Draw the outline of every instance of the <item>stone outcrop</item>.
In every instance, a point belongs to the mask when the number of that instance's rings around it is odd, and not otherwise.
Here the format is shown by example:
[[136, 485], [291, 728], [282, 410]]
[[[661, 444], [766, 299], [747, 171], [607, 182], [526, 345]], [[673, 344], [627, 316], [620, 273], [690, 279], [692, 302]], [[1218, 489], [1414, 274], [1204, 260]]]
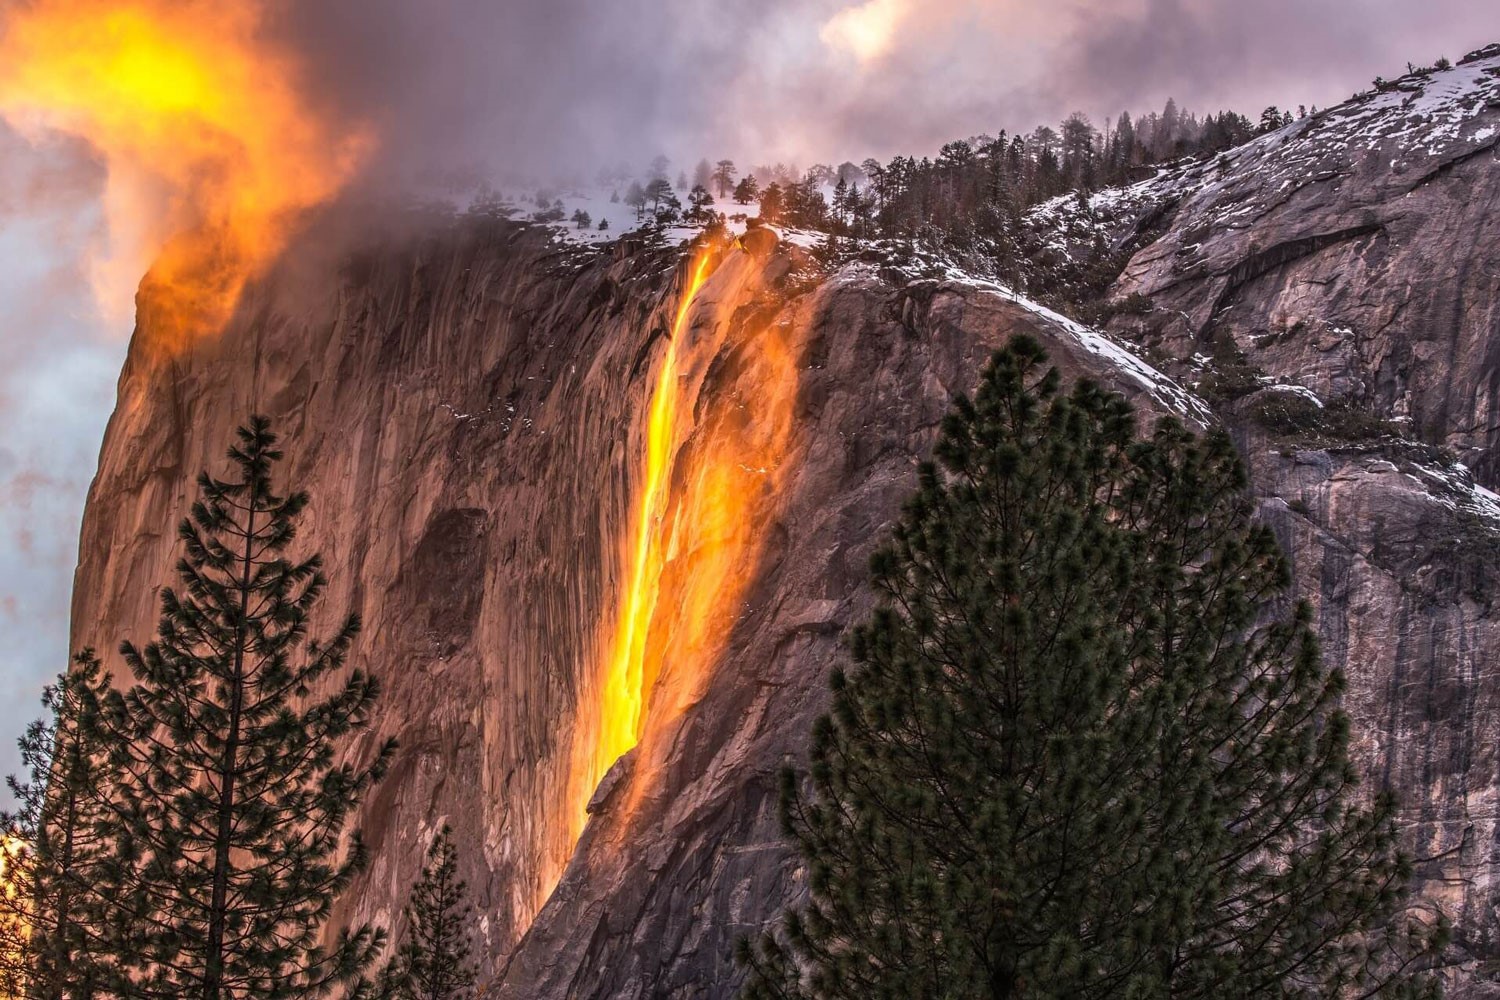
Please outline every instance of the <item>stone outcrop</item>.
[[1349, 406], [1403, 424], [1405, 437], [1450, 448], [1489, 486], [1500, 480], [1500, 389], [1494, 333], [1500, 328], [1500, 51], [1485, 51], [1449, 71], [1401, 78], [1384, 89], [1306, 118], [1215, 159], [1141, 186], [1158, 212], [1166, 209], [1172, 220], [1164, 236], [1136, 254], [1116, 286], [1117, 295], [1145, 294], [1156, 308], [1142, 320], [1117, 321], [1116, 328], [1171, 356], [1214, 355], [1214, 339], [1228, 340], [1250, 366], [1313, 391], [1325, 402]]
[[1500, 880], [1496, 872], [1500, 777], [1500, 623], [1494, 613], [1500, 513], [1492, 488], [1500, 488], [1500, 171], [1500, 47], [1491, 46], [1445, 72], [1415, 74], [1260, 138], [1222, 158], [1162, 175], [1123, 194], [1122, 239], [1141, 219], [1164, 228], [1163, 235], [1135, 255], [1114, 288], [1118, 299], [1144, 295], [1150, 306], [1118, 317], [1110, 327], [1188, 382], [1199, 384], [1237, 434], [1265, 514], [1294, 558], [1299, 592], [1317, 604], [1325, 657], [1346, 672], [1358, 754], [1371, 786], [1396, 790], [1424, 892], [1455, 920], [1455, 995], [1499, 995]]

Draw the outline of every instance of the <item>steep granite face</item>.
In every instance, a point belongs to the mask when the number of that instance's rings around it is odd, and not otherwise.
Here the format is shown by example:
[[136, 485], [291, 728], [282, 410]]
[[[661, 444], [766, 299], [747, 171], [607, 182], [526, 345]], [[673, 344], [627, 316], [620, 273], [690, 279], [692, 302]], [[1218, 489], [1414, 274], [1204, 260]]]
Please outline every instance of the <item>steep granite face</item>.
[[1299, 592], [1317, 605], [1326, 659], [1346, 671], [1358, 754], [1373, 787], [1396, 790], [1424, 892], [1455, 920], [1456, 995], [1496, 993], [1500, 900], [1495, 859], [1500, 836], [1500, 626], [1494, 613], [1500, 533], [1497, 450], [1500, 367], [1500, 47], [1491, 46], [1446, 72], [1413, 76], [1260, 138], [1221, 159], [1167, 174], [1110, 196], [1121, 207], [1115, 238], [1154, 226], [1162, 235], [1134, 256], [1113, 290], [1119, 300], [1142, 295], [1110, 327], [1204, 392], [1238, 435], [1262, 509], [1294, 557]]
[[1222, 356], [1228, 340], [1250, 366], [1315, 392], [1324, 402], [1346, 405], [1400, 423], [1407, 438], [1451, 448], [1488, 486], [1500, 485], [1500, 341], [1500, 47], [1491, 47], [1446, 72], [1402, 78], [1377, 91], [1287, 126], [1212, 161], [1147, 183], [1135, 191], [1152, 209], [1136, 217], [1148, 225], [1171, 219], [1166, 234], [1136, 255], [1115, 288], [1118, 295], [1143, 294], [1156, 306], [1149, 316], [1118, 321], [1114, 327], [1173, 357]]
[[230, 330], [177, 356], [153, 352], [149, 300], [124, 374], [85, 522], [75, 591], [74, 642], [111, 651], [121, 639], [149, 640], [155, 617], [154, 586], [171, 582], [176, 522], [186, 511], [198, 469], [219, 470], [234, 427], [252, 412], [267, 413], [285, 438], [288, 480], [314, 496], [299, 541], [323, 554], [329, 578], [328, 620], [355, 609], [368, 623], [356, 657], [384, 681], [379, 730], [403, 744], [392, 773], [366, 806], [364, 824], [376, 861], [356, 895], [355, 915], [391, 923], [432, 831], [445, 820], [455, 827], [492, 951], [501, 952], [523, 930], [567, 854], [549, 820], [562, 809], [573, 706], [584, 696], [577, 664], [592, 660], [605, 601], [617, 570], [617, 524], [630, 502], [627, 451], [639, 402], [638, 358], [662, 321], [653, 308], [672, 290], [671, 266], [655, 259], [652, 270], [603, 262], [581, 274], [549, 249], [545, 234], [477, 224], [435, 240], [407, 240], [377, 254], [352, 258], [338, 277], [308, 292], [288, 277], [253, 291]]
[[[75, 593], [74, 642], [104, 649], [149, 636], [196, 471], [218, 468], [233, 427], [252, 411], [269, 414], [285, 434], [289, 478], [314, 496], [301, 541], [326, 557], [329, 618], [357, 609], [368, 624], [357, 656], [387, 683], [377, 734], [402, 741], [395, 769], [361, 813], [376, 860], [339, 915], [392, 924], [436, 827], [453, 825], [480, 917], [486, 973], [500, 997], [727, 997], [734, 991], [733, 942], [770, 921], [799, 884], [774, 817], [778, 769], [802, 753], [845, 630], [869, 610], [863, 567], [911, 487], [953, 394], [973, 387], [988, 353], [1017, 331], [1039, 336], [1068, 377], [1094, 377], [1133, 396], [1143, 415], [1226, 421], [1245, 451], [1262, 511], [1293, 555], [1298, 592], [1316, 602], [1326, 655], [1348, 673], [1358, 753], [1373, 786], [1398, 789], [1425, 894], [1456, 918], [1463, 990], [1482, 995], [1496, 955], [1498, 799], [1493, 555], [1500, 550], [1500, 499], [1490, 493], [1496, 296], [1496, 54], [1311, 118], [1229, 155], [1114, 195], [1123, 225], [1159, 236], [1136, 255], [1116, 288], [1149, 304], [1115, 320], [1115, 332], [1211, 396], [1217, 413], [1114, 341], [980, 281], [916, 280], [862, 263], [817, 280], [792, 249], [714, 257], [699, 289], [683, 252], [629, 239], [605, 250], [569, 248], [544, 228], [473, 218], [386, 242], [331, 266], [297, 255], [250, 292], [226, 333], [176, 354], [154, 351], [148, 295], [86, 514]], [[610, 672], [626, 621], [638, 629], [630, 750], [602, 776], [583, 766], [621, 704]]]
[[[629, 579], [648, 417], [688, 266], [680, 251], [619, 247], [606, 253], [559, 248], [546, 230], [487, 220], [469, 220], [347, 260], [329, 281], [309, 280], [310, 263], [296, 259], [252, 293], [225, 334], [174, 355], [153, 351], [148, 296], [86, 514], [75, 594], [75, 644], [105, 649], [149, 638], [156, 616], [154, 588], [170, 581], [175, 531], [199, 468], [218, 469], [234, 426], [252, 411], [269, 414], [285, 436], [288, 480], [314, 497], [299, 541], [324, 555], [329, 579], [328, 618], [356, 609], [367, 623], [357, 657], [386, 683], [376, 736], [401, 740], [395, 766], [361, 813], [375, 861], [340, 915], [392, 925], [435, 828], [453, 825], [481, 919], [487, 973], [502, 977], [501, 996], [581, 996], [727, 995], [735, 939], [778, 913], [792, 877], [774, 814], [777, 770], [802, 750], [845, 628], [865, 611], [864, 562], [907, 491], [954, 393], [971, 388], [989, 352], [1016, 331], [1042, 336], [1066, 372], [1096, 375], [1154, 409], [1177, 407], [1201, 418], [1188, 394], [1105, 340], [996, 290], [929, 281], [892, 283], [862, 266], [810, 287], [789, 255], [724, 254], [680, 321], [674, 456], [660, 519], [673, 525], [646, 642], [652, 667], [639, 745], [603, 779], [574, 852], [576, 748], [598, 735], [603, 672]], [[700, 530], [711, 509], [698, 503], [719, 452], [774, 419], [773, 402], [788, 428], [770, 465], [732, 469], [731, 489], [748, 494], [731, 524]], [[726, 535], [753, 535], [728, 564], [709, 558]]]

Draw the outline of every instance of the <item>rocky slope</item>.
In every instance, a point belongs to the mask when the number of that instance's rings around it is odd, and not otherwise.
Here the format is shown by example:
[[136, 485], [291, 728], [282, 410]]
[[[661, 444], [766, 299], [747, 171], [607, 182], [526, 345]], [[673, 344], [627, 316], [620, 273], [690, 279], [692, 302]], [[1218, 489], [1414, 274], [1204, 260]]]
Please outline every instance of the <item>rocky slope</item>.
[[1494, 976], [1500, 893], [1495, 867], [1499, 834], [1500, 626], [1494, 614], [1500, 476], [1500, 57], [1500, 46], [1491, 46], [1446, 72], [1414, 75], [1261, 138], [1222, 159], [1164, 176], [1117, 196], [1133, 206], [1115, 225], [1162, 227], [1165, 234], [1135, 255], [1114, 289], [1117, 297], [1144, 296], [1150, 306], [1118, 317], [1111, 327], [1203, 391], [1238, 432], [1266, 512], [1295, 556], [1300, 589], [1319, 605], [1326, 656], [1347, 671], [1361, 757], [1376, 784], [1397, 789], [1428, 890], [1454, 917], [1467, 991]]
[[[501, 997], [720, 997], [732, 995], [734, 938], [764, 925], [796, 883], [774, 819], [775, 772], [801, 750], [844, 629], [864, 612], [863, 564], [906, 493], [953, 393], [971, 387], [988, 352], [1015, 331], [1040, 336], [1068, 375], [1098, 377], [1135, 397], [1145, 413], [1216, 419], [1183, 385], [1194, 382], [1240, 437], [1266, 514], [1294, 555], [1300, 591], [1317, 601], [1327, 654], [1349, 672], [1360, 754], [1375, 781], [1401, 790], [1427, 893], [1456, 916], [1464, 988], [1483, 991], [1495, 946], [1497, 797], [1492, 560], [1500, 517], [1490, 456], [1496, 348], [1495, 79], [1495, 54], [1292, 126], [1232, 154], [1228, 165], [1191, 168], [1115, 197], [1117, 236], [1141, 227], [1163, 234], [1137, 254], [1116, 289], [1136, 302], [1110, 339], [963, 275], [918, 281], [862, 263], [813, 281], [791, 252], [725, 255], [679, 325], [682, 373], [663, 521], [675, 525], [660, 576], [663, 595], [687, 594], [716, 539], [684, 530], [721, 443], [789, 417], [773, 463], [741, 463], [731, 482], [743, 504], [724, 538], [752, 525], [756, 539], [719, 578], [733, 599], [698, 623], [713, 641], [674, 645], [691, 603], [663, 598], [651, 618], [657, 659], [640, 744], [603, 778], [576, 850], [570, 785], [579, 746], [597, 730], [601, 677], [626, 587], [650, 406], [688, 270], [678, 251], [626, 241], [608, 249], [561, 246], [546, 229], [477, 218], [381, 243], [336, 265], [295, 256], [251, 292], [226, 333], [172, 356], [153, 351], [147, 295], [86, 516], [75, 593], [74, 642], [103, 648], [147, 636], [195, 473], [218, 465], [233, 425], [253, 410], [269, 413], [286, 433], [289, 474], [315, 498], [302, 539], [328, 562], [331, 612], [358, 609], [369, 623], [359, 654], [388, 684], [379, 729], [403, 742], [396, 768], [363, 812], [376, 860], [345, 912], [392, 922], [434, 828], [454, 825], [482, 919], [486, 970]], [[1176, 382], [1118, 346], [1131, 340]]]

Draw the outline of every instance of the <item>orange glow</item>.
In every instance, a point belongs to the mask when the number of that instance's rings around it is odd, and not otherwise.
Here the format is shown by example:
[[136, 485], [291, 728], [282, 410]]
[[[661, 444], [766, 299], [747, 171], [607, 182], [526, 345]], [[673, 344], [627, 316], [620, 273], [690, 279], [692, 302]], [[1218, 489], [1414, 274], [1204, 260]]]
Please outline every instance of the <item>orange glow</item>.
[[655, 604], [662, 559], [660, 526], [665, 510], [673, 452], [677, 434], [678, 358], [683, 330], [693, 304], [709, 274], [711, 259], [706, 252], [693, 261], [650, 402], [643, 481], [636, 521], [629, 576], [613, 638], [613, 647], [601, 685], [597, 734], [575, 753], [574, 798], [576, 805], [569, 847], [587, 822], [586, 805], [609, 767], [638, 743], [645, 700], [644, 652]]
[[[738, 328], [726, 320], [747, 297], [760, 272], [742, 253], [712, 284], [721, 301], [699, 302], [710, 274], [709, 260], [701, 255], [692, 264], [650, 403], [641, 485], [634, 516], [628, 570], [606, 662], [601, 669], [597, 706], [582, 705], [570, 793], [575, 825], [567, 845], [570, 852], [588, 818], [584, 809], [606, 772], [620, 757], [641, 743], [641, 756], [622, 806], [628, 816], [649, 788], [650, 754], [659, 734], [697, 701], [741, 614], [747, 587], [752, 583], [790, 441], [798, 374], [784, 328]], [[694, 315], [714, 322], [688, 323]], [[743, 338], [728, 342], [730, 332]]]
[[184, 4], [163, 0], [41, 0], [12, 6], [0, 34], [0, 116], [24, 134], [38, 136], [49, 130], [80, 137], [95, 150], [108, 170], [104, 201], [111, 246], [92, 274], [100, 301], [111, 312], [127, 310], [136, 284], [149, 265], [154, 333], [180, 340], [219, 330], [235, 305], [244, 284], [273, 262], [301, 213], [327, 200], [348, 181], [370, 143], [365, 132], [336, 126], [317, 113], [297, 88], [298, 68], [292, 58], [264, 36], [262, 0], [229, 0]]
[[[29, 847], [27, 842], [11, 834], [0, 835], [0, 894], [7, 900], [4, 912], [0, 919], [0, 949], [5, 949], [4, 960], [8, 970], [14, 970], [29, 937], [31, 928], [25, 917], [26, 906], [16, 905], [18, 890], [10, 874], [11, 867], [25, 856]], [[16, 973], [12, 971], [5, 979], [7, 987], [18, 987], [24, 985], [16, 981]]]
[[27, 852], [29, 845], [26, 841], [12, 834], [0, 835], [0, 894], [10, 897], [14, 895], [15, 889], [9, 874], [11, 866]]

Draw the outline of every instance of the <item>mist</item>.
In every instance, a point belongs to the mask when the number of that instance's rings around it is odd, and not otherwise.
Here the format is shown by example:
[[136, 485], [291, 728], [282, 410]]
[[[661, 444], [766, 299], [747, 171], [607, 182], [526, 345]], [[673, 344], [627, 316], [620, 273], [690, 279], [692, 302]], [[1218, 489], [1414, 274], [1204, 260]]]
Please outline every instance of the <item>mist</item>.
[[1066, 0], [1042, 5], [1024, 0], [781, 0], [713, 5], [681, 0], [485, 4], [474, 0], [333, 0], [288, 11], [276, 25], [306, 58], [312, 92], [336, 103], [342, 113], [373, 123], [383, 141], [369, 177], [384, 182], [513, 173], [590, 175], [601, 166], [642, 164], [662, 152], [682, 166], [704, 156], [801, 163], [931, 152], [949, 139], [1002, 129], [1026, 131], [1081, 109], [1100, 123], [1107, 116], [1160, 109], [1168, 97], [1199, 112], [1233, 109], [1254, 118], [1268, 104], [1322, 106], [1341, 101], [1379, 75], [1390, 77], [1445, 55], [1452, 60], [1500, 36], [1500, 10], [1468, 0], [1272, 0], [1251, 6], [1218, 0]]

